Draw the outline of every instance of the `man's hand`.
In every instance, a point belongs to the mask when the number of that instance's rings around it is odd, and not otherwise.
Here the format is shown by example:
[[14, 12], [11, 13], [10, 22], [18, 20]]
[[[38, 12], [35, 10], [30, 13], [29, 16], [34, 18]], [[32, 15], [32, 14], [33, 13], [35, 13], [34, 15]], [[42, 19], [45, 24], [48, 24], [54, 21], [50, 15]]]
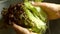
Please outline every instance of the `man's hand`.
[[16, 32], [16, 34], [37, 34], [32, 32], [31, 32], [27, 29], [20, 26], [14, 23], [13, 23], [12, 27]]
[[15, 30], [17, 34], [29, 34], [30, 33], [27, 29], [20, 26], [14, 23], [13, 22], [13, 26], [12, 26], [14, 30]]
[[32, 5], [36, 6], [40, 6], [47, 14], [48, 18], [48, 20], [51, 20], [60, 18], [60, 5], [58, 4], [51, 3], [47, 3], [43, 2], [44, 3], [38, 2], [32, 2]]

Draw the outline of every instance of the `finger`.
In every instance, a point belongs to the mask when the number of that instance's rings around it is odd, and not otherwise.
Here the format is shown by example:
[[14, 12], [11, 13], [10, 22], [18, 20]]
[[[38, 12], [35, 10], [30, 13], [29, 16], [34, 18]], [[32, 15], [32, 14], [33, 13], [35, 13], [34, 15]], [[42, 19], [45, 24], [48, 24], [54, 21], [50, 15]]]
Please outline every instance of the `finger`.
[[27, 29], [15, 24], [14, 22], [12, 27], [14, 28], [17, 33], [22, 34], [29, 34], [29, 31]]
[[45, 1], [44, 3], [38, 2], [31, 2], [32, 5], [37, 6], [45, 6]]

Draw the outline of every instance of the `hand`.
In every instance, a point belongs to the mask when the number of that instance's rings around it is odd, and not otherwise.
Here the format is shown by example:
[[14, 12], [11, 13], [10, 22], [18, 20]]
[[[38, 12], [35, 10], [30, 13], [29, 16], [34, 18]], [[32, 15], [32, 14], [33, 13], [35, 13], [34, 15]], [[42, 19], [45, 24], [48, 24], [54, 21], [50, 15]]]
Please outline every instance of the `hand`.
[[[48, 15], [48, 19], [51, 20], [60, 18], [60, 8], [59, 10], [60, 6], [59, 4], [49, 3], [44, 3], [36, 2], [32, 2], [32, 5], [36, 6], [40, 6], [47, 14]], [[27, 29], [15, 24], [14, 22], [13, 25], [14, 26], [12, 26], [14, 30], [15, 30], [17, 34], [35, 34], [37, 33], [33, 33], [28, 30]]]
[[14, 23], [13, 23], [12, 27], [16, 32], [16, 34], [37, 34], [32, 32], [31, 32], [27, 29], [20, 26]]
[[48, 20], [51, 20], [60, 18], [60, 5], [58, 4], [51, 3], [47, 3], [43, 2], [44, 3], [38, 2], [32, 2], [32, 5], [36, 6], [40, 6], [46, 13], [48, 17]]

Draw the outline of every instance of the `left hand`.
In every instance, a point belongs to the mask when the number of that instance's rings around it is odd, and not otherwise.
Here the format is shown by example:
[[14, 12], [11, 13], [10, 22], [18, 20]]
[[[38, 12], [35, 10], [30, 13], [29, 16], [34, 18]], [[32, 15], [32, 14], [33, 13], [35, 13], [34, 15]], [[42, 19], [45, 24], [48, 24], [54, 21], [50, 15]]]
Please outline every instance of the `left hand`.
[[20, 26], [14, 23], [13, 24], [12, 26], [13, 28], [16, 32], [16, 34], [37, 34], [32, 32], [31, 32], [27, 29]]

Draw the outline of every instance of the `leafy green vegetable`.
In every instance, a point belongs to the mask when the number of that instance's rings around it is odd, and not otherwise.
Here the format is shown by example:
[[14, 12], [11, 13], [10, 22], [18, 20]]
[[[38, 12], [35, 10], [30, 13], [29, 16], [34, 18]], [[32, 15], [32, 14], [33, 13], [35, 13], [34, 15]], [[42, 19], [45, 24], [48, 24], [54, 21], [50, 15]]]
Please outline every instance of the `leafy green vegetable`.
[[40, 7], [38, 7], [32, 6], [31, 3], [27, 2], [24, 3], [25, 7], [24, 10], [28, 17], [32, 22], [33, 24], [31, 25], [35, 25], [31, 28], [29, 28], [33, 30], [32, 31], [40, 34], [44, 34], [42, 33], [45, 32], [47, 25], [46, 27], [46, 23], [47, 15], [45, 13], [45, 11], [44, 13]]
[[[33, 6], [29, 1], [31, 0], [25, 0], [21, 3], [19, 3], [15, 5], [12, 5], [8, 8], [6, 14], [4, 10], [2, 16], [3, 14], [3, 18], [5, 18], [5, 22], [7, 22], [7, 24], [12, 24], [10, 23], [12, 22], [14, 22], [19, 25], [28, 29], [28, 30], [32, 30], [31, 31], [36, 33], [39, 34], [44, 34], [47, 28], [46, 21], [47, 23], [47, 16], [45, 12], [43, 11], [41, 7], [39, 7]], [[42, 2], [42, 0], [32, 0], [35, 2]], [[8, 22], [9, 22], [9, 23], [8, 23]]]

